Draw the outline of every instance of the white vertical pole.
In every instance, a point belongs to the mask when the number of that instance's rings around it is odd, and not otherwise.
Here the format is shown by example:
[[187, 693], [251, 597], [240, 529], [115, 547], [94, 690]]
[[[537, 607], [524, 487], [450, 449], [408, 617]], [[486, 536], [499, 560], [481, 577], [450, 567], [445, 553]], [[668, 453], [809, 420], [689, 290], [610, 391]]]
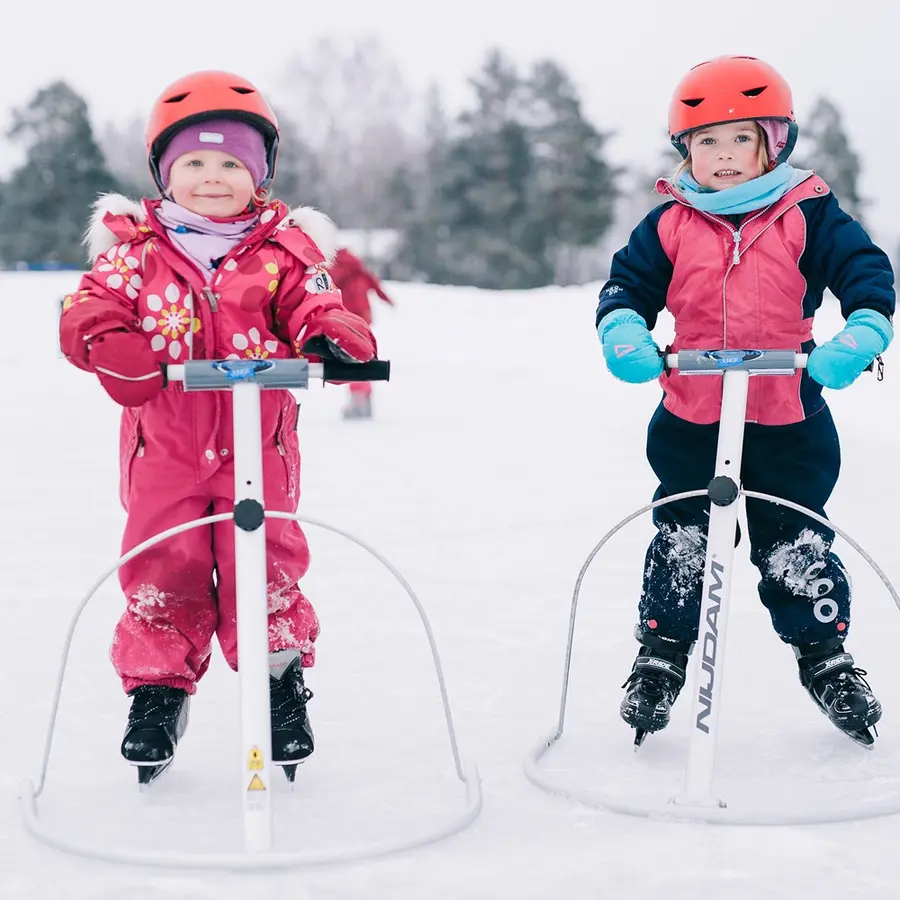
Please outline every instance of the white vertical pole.
[[[253, 530], [245, 530], [235, 524], [235, 569], [241, 729], [241, 792], [243, 812], [245, 849], [249, 852], [266, 852], [272, 849], [270, 699], [269, 694], [267, 582], [265, 528], [263, 523]], [[260, 385], [252, 382], [236, 382], [233, 386], [235, 501], [248, 500], [258, 502], [260, 511], [263, 507], [263, 495]]]
[[[715, 754], [718, 732], [727, 618], [729, 608], [734, 555], [734, 542], [739, 506], [736, 495], [731, 503], [723, 506], [711, 503], [707, 548], [697, 644], [694, 650], [689, 688], [693, 696], [691, 713], [687, 764], [683, 793], [675, 798], [676, 803], [696, 805], [725, 805], [712, 796], [715, 771]], [[722, 411], [720, 417], [715, 476], [727, 476], [739, 488], [747, 399], [750, 375], [748, 371], [735, 369], [724, 372]]]

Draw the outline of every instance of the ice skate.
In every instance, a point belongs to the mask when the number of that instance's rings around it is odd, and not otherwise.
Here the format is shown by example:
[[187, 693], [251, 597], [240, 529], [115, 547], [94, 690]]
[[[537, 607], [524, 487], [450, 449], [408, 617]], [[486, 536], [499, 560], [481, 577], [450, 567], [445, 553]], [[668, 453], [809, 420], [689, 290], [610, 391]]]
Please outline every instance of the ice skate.
[[311, 755], [314, 749], [314, 738], [307, 712], [306, 706], [313, 693], [305, 687], [299, 654], [278, 675], [270, 673], [272, 764], [282, 767], [290, 783], [294, 781], [297, 765]]
[[[668, 725], [672, 707], [685, 682], [688, 656], [690, 645], [674, 642], [666, 642], [667, 646], [650, 647], [642, 645], [629, 676], [623, 686], [626, 692], [620, 706], [620, 717], [635, 730], [634, 743], [636, 747], [640, 746], [648, 733], [660, 731]], [[657, 637], [652, 643], [662, 643]]]
[[874, 728], [882, 714], [882, 707], [865, 679], [866, 671], [856, 667], [852, 656], [844, 650], [841, 641], [830, 641], [822, 644], [796, 648], [800, 678], [801, 682], [821, 711], [836, 727], [862, 746], [869, 747], [874, 744], [877, 733]]
[[185, 732], [188, 722], [189, 699], [185, 690], [161, 685], [143, 685], [130, 692], [132, 704], [128, 717], [126, 732], [121, 745], [122, 756], [138, 770], [138, 781], [142, 787], [154, 782], [172, 762], [177, 744]]

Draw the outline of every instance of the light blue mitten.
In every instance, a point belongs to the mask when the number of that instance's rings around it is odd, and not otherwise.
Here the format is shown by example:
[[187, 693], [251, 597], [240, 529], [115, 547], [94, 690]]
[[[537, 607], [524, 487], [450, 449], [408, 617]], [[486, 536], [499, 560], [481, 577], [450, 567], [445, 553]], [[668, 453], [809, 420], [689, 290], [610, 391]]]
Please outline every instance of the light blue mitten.
[[889, 319], [872, 309], [860, 309], [853, 312], [847, 319], [846, 327], [828, 342], [814, 349], [808, 358], [807, 369], [811, 377], [823, 386], [833, 389], [842, 389], [851, 385], [888, 346], [893, 338], [893, 329]]
[[660, 376], [664, 370], [663, 360], [643, 318], [631, 309], [616, 309], [606, 315], [599, 323], [598, 331], [608, 369], [616, 377], [623, 381], [634, 384], [648, 382]]

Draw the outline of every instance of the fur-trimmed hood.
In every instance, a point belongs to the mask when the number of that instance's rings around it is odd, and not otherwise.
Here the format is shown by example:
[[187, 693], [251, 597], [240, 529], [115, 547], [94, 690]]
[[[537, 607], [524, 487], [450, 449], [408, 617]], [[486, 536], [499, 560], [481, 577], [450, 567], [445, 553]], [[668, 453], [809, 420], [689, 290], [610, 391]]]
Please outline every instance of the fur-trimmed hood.
[[[103, 222], [107, 213], [117, 216], [128, 216], [141, 223], [146, 221], [147, 216], [144, 204], [119, 194], [101, 194], [94, 203], [89, 225], [83, 239], [91, 264], [119, 241]], [[339, 247], [338, 229], [329, 217], [315, 208], [302, 206], [290, 210], [277, 228], [296, 227], [303, 231], [316, 245], [329, 265], [333, 260]]]

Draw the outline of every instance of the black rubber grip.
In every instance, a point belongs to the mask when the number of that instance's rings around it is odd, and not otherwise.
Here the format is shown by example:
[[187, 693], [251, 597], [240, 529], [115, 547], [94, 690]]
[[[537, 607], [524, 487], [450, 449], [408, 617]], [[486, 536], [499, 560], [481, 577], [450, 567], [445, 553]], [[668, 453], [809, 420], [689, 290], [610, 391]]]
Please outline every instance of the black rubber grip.
[[347, 363], [339, 360], [325, 359], [323, 363], [324, 380], [331, 381], [390, 381], [390, 360], [373, 360], [362, 363]]

